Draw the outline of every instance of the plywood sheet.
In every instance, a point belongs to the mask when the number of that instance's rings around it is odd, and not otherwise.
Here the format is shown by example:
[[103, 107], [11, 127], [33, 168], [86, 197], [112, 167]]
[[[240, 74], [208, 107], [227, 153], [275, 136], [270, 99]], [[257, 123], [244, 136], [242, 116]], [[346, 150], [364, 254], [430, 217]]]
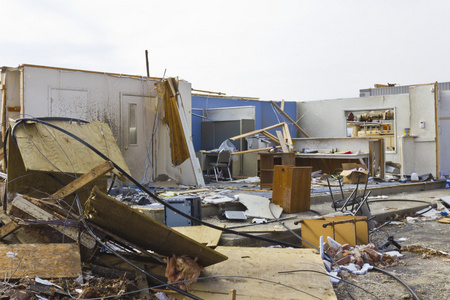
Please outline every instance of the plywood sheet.
[[[89, 172], [92, 168], [104, 162], [102, 158], [79, 142], [65, 134], [51, 127], [38, 123], [19, 124], [15, 131], [15, 135], [18, 145], [25, 167], [26, 171], [34, 171], [57, 172], [85, 174]], [[68, 131], [87, 142], [108, 157], [128, 173], [130, 172], [118, 147], [110, 129], [107, 124], [96, 121], [86, 124], [71, 123], [62, 121], [52, 121], [51, 123]]]
[[[212, 228], [205, 226], [183, 226], [181, 227], [172, 227], [172, 229], [196, 241], [209, 247], [215, 247], [217, 246], [222, 235], [222, 231]], [[222, 226], [225, 227], [225, 225]]]
[[1, 278], [5, 278], [18, 279], [26, 276], [31, 277], [37, 276], [42, 278], [77, 277], [81, 274], [81, 262], [78, 244], [22, 244], [0, 245], [0, 274]]
[[[205, 299], [227, 299], [230, 289], [236, 289], [236, 299], [325, 299], [337, 299], [329, 279], [326, 275], [310, 272], [308, 270], [324, 272], [322, 261], [319, 254], [313, 249], [262, 248], [244, 247], [219, 247], [215, 249], [228, 256], [228, 260], [206, 268], [201, 276], [228, 276], [230, 277], [214, 278], [201, 280], [191, 286], [188, 292]], [[278, 272], [303, 270], [299, 272], [283, 273]], [[271, 282], [254, 279], [259, 278], [271, 281]]]
[[174, 254], [178, 256], [187, 255], [197, 259], [201, 266], [208, 266], [226, 260], [226, 256], [176, 231], [132, 208], [125, 204], [114, 199], [94, 188], [89, 199], [86, 204], [84, 210], [85, 216], [88, 220], [125, 240], [142, 248], [154, 251], [158, 254], [171, 257]]

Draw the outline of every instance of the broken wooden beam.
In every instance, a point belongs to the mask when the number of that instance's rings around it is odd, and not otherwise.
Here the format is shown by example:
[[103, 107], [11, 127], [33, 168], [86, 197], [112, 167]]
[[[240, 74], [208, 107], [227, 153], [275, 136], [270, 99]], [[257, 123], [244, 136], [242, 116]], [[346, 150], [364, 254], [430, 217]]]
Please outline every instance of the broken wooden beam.
[[276, 148], [278, 149], [282, 147], [280, 146], [276, 146], [274, 147], [270, 147], [255, 149], [241, 151], [233, 152], [230, 154], [235, 155], [243, 154], [247, 153], [258, 152], [272, 150], [270, 149]]
[[261, 133], [268, 130], [282, 126], [283, 126], [284, 122], [283, 123], [279, 123], [265, 128], [249, 132], [236, 136], [229, 138], [229, 139], [233, 141], [239, 139], [243, 138], [260, 133]]
[[93, 168], [92, 170], [76, 179], [59, 190], [52, 195], [53, 198], [58, 199], [62, 199], [65, 197], [77, 192], [86, 186], [90, 183], [98, 179], [108, 172], [114, 169], [114, 167], [111, 161], [105, 161], [105, 162]]
[[[9, 221], [9, 222], [0, 227], [0, 240], [12, 233], [19, 229], [21, 226], [16, 222], [12, 220]], [[2, 217], [2, 221], [4, 220]]]
[[[53, 220], [60, 220], [50, 213], [20, 196], [16, 196], [14, 200], [12, 201], [12, 205], [18, 209], [30, 215], [38, 220], [48, 221]], [[47, 224], [52, 228], [60, 232], [75, 241], [78, 241], [79, 234], [76, 228], [61, 225], [57, 225]], [[95, 247], [96, 243], [95, 239], [85, 232], [80, 234], [80, 240], [81, 244], [89, 249], [93, 249]]]
[[184, 235], [145, 215], [123, 203], [122, 203], [102, 192], [98, 188], [94, 187], [88, 200], [85, 205], [84, 212], [85, 218], [91, 222], [134, 244], [146, 249], [154, 251], [159, 254], [170, 257], [175, 254], [176, 256], [187, 255], [193, 258], [198, 258], [199, 265], [206, 266], [218, 263], [227, 259], [224, 255]]
[[0, 245], [0, 277], [6, 279], [18, 279], [27, 277], [56, 278], [73, 278], [81, 275], [81, 261], [79, 247], [76, 243], [69, 243], [67, 244], [18, 244]]

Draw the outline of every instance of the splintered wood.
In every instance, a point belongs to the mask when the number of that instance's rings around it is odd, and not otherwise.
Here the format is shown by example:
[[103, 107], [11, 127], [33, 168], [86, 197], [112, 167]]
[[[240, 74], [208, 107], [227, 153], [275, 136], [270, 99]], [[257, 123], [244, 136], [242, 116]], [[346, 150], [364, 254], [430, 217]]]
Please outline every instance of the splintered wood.
[[10, 245], [0, 245], [0, 275], [2, 279], [19, 279], [25, 277], [57, 278], [61, 277], [65, 278], [72, 277], [77, 277], [81, 275], [81, 262], [79, 248], [77, 244], [12, 244]]
[[[337, 299], [330, 281], [328, 277], [313, 271], [324, 272], [324, 266], [319, 254], [313, 249], [262, 248], [243, 247], [219, 247], [215, 249], [228, 256], [228, 260], [205, 268], [202, 277], [212, 276], [212, 278], [199, 281], [191, 285], [189, 292], [204, 299], [228, 299], [230, 290], [236, 289], [236, 299], [315, 299]], [[287, 273], [279, 273], [287, 271], [298, 271]]]

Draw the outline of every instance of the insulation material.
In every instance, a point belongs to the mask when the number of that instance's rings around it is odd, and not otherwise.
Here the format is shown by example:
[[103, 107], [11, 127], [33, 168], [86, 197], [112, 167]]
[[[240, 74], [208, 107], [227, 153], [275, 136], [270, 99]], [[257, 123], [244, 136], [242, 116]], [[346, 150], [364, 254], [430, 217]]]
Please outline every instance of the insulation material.
[[157, 83], [158, 97], [162, 98], [164, 103], [165, 115], [166, 122], [170, 130], [171, 159], [174, 166], [177, 166], [181, 164], [190, 157], [189, 151], [182, 125], [177, 105], [177, 93], [173, 78], [169, 78]]

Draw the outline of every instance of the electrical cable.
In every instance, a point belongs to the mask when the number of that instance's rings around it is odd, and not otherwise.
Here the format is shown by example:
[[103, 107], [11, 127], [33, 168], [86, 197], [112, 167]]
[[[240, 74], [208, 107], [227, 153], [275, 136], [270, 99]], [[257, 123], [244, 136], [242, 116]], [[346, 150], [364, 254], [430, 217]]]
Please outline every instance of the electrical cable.
[[[95, 234], [87, 223], [82, 214], [80, 220], [89, 233], [97, 242], [110, 251], [115, 255], [133, 267], [153, 280], [162, 284], [179, 293], [192, 299], [200, 300], [202, 299], [178, 288], [165, 283], [157, 277], [138, 266], [116, 251], [112, 247], [105, 243]], [[77, 205], [79, 210], [82, 211], [81, 203], [80, 202], [78, 196], [75, 196], [75, 201]]]
[[238, 235], [250, 238], [257, 239], [272, 243], [283, 245], [288, 247], [299, 248], [299, 245], [297, 245], [261, 236], [252, 235], [244, 232], [240, 232], [225, 228], [214, 225], [187, 214], [179, 210], [175, 207], [167, 203], [163, 200], [151, 192], [137, 181], [129, 174], [113, 161], [111, 160], [97, 149], [82, 139], [70, 132], [56, 125], [49, 123], [45, 121], [40, 118], [24, 118], [18, 120], [11, 132], [11, 136], [14, 142], [17, 143], [14, 133], [18, 125], [24, 122], [31, 121], [37, 122], [55, 129], [62, 132], [76, 140], [91, 150], [103, 159], [111, 161], [114, 167], [126, 177], [141, 190], [147, 194], [155, 200], [164, 206], [172, 210], [182, 216], [186, 218], [199, 223], [208, 227], [223, 231], [224, 232]]
[[75, 298], [72, 296], [73, 299], [82, 300], [98, 300], [111, 298], [115, 298], [118, 296], [128, 295], [140, 292], [163, 287], [180, 283], [186, 283], [184, 282], [203, 280], [221, 278], [235, 278], [250, 279], [257, 280], [270, 283], [288, 288], [310, 296], [317, 299], [322, 299], [318, 297], [309, 293], [288, 285], [278, 282], [262, 278], [254, 277], [250, 276], [228, 275], [218, 275], [216, 276], [200, 277], [192, 279], [188, 279], [165, 284], [137, 290], [120, 294], [121, 295], [114, 295], [106, 296], [99, 298]]
[[303, 272], [311, 272], [320, 274], [325, 275], [332, 278], [340, 280], [358, 288], [367, 293], [371, 295], [377, 299], [379, 299], [376, 295], [365, 289], [361, 287], [356, 284], [352, 283], [347, 280], [343, 279], [343, 278], [332, 275], [326, 272], [323, 272], [315, 270], [290, 270], [292, 271], [287, 271], [277, 272], [280, 273], [284, 273]]
[[403, 286], [407, 288], [408, 290], [416, 300], [420, 300], [420, 299], [416, 293], [403, 281], [398, 277], [391, 273], [377, 267], [373, 267], [373, 269], [372, 270], [380, 272], [390, 276], [400, 282]]

